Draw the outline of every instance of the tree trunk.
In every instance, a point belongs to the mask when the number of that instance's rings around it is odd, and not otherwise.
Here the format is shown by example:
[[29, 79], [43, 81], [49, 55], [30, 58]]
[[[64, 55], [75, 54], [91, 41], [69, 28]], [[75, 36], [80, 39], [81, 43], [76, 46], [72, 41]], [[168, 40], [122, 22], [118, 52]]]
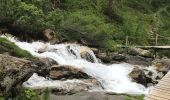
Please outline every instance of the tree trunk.
[[113, 1], [114, 0], [108, 0], [108, 9], [111, 10], [112, 9]]

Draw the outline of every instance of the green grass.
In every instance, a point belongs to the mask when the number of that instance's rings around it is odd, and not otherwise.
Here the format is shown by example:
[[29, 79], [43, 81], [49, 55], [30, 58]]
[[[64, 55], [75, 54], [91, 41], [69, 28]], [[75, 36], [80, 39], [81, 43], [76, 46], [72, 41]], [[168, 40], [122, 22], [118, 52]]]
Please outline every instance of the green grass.
[[124, 99], [127, 100], [143, 100], [144, 99], [144, 95], [140, 95], [138, 96], [128, 96]]
[[30, 53], [20, 48], [16, 45], [15, 44], [15, 43], [9, 41], [5, 38], [0, 38], [0, 54], [8, 52], [10, 55], [17, 57], [24, 58], [24, 57], [27, 58], [34, 58]]

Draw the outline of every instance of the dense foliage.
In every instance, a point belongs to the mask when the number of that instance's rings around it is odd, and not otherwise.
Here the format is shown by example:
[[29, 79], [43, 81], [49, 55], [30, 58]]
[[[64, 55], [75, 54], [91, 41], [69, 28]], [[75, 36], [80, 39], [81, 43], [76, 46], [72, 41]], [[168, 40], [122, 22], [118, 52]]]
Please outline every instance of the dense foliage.
[[156, 33], [160, 35], [158, 39], [158, 45], [167, 45], [170, 41], [170, 0], [0, 0], [0, 24], [3, 25], [9, 24], [18, 25], [23, 28], [22, 32], [29, 34], [34, 33], [38, 33], [47, 28], [50, 28], [54, 30], [62, 37], [66, 39], [78, 39], [82, 38], [90, 42], [92, 42], [100, 46], [108, 48], [112, 50], [115, 44], [125, 44], [125, 39], [128, 35], [130, 45], [154, 45], [155, 41]]

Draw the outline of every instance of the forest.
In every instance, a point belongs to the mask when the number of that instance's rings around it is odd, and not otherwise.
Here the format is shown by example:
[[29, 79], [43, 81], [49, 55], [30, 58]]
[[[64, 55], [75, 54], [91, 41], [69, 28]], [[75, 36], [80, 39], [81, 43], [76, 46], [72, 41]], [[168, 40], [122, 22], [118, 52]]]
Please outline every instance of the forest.
[[38, 37], [38, 34], [42, 32], [42, 30], [49, 28], [54, 30], [59, 36], [66, 40], [77, 40], [81, 38], [88, 42], [98, 46], [113, 50], [115, 49], [115, 45], [125, 44], [125, 40], [128, 35], [129, 39], [129, 45], [155, 45], [155, 38], [158, 33], [158, 41], [159, 41], [158, 45], [166, 45], [170, 43], [170, 0], [0, 0], [0, 23], [1, 27], [6, 27], [13, 32], [12, 33], [16, 35], [20, 34], [24, 37], [28, 37], [30, 36], [34, 37]]

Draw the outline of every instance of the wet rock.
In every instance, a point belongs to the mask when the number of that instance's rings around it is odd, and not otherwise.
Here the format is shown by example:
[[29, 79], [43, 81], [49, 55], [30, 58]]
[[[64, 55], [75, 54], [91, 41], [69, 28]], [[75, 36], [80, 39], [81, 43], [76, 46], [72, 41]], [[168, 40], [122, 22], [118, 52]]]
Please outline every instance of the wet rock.
[[152, 83], [152, 79], [146, 76], [144, 71], [141, 69], [137, 67], [135, 67], [129, 75], [133, 80], [134, 81], [145, 86], [147, 86], [148, 83]]
[[152, 70], [153, 71], [146, 69], [141, 69], [144, 71], [147, 78], [151, 80], [149, 81], [147, 81], [147, 86], [153, 84], [151, 85], [157, 84], [159, 80], [163, 78], [164, 77], [160, 75], [162, 74], [157, 72], [158, 71]]
[[132, 56], [130, 55], [125, 57], [127, 57], [126, 61], [127, 60], [126, 62], [134, 65], [141, 65], [147, 67], [151, 65], [152, 63], [152, 59], [148, 58], [146, 58], [139, 56]]
[[105, 53], [98, 53], [96, 56], [104, 63], [111, 63], [112, 59], [112, 58]]
[[79, 92], [75, 94], [69, 95], [57, 95], [51, 94], [50, 96], [50, 100], [56, 100], [57, 97], [59, 100], [125, 100], [129, 98], [130, 99], [136, 100], [136, 98], [131, 96], [132, 97], [126, 96], [128, 95], [119, 94], [115, 94], [111, 95], [113, 94], [108, 94], [104, 92], [88, 92], [84, 91], [86, 92]]
[[49, 29], [47, 29], [43, 31], [43, 34], [46, 40], [47, 41], [53, 44], [61, 42], [60, 41], [59, 36], [58, 38], [56, 34], [53, 30]]
[[118, 54], [111, 54], [111, 56], [113, 60], [121, 62], [122, 61], [126, 61], [126, 57], [124, 55]]
[[43, 62], [46, 66], [59, 65], [57, 64], [59, 63], [54, 60], [50, 58], [38, 58], [40, 62]]
[[0, 54], [0, 96], [4, 96], [12, 94], [11, 91], [16, 89], [16, 91], [18, 86], [20, 87], [22, 83], [28, 79], [30, 77], [31, 77], [34, 72], [41, 73], [44, 71], [41, 69], [47, 69], [47, 67], [43, 62], [37, 61], [36, 63], [32, 61], [28, 60], [26, 60], [10, 56], [6, 55], [4, 55]]
[[80, 49], [80, 56], [84, 59], [90, 62], [94, 63], [95, 61], [95, 59], [93, 55], [93, 51], [88, 47], [84, 46], [81, 46]]
[[95, 48], [90, 48], [94, 53], [95, 54], [99, 53], [99, 49]]
[[165, 75], [170, 69], [170, 59], [163, 59], [159, 60], [156, 60], [152, 63], [155, 65], [157, 71], [159, 72], [163, 72]]
[[52, 79], [58, 80], [63, 79], [85, 79], [90, 78], [90, 76], [83, 72], [79, 69], [77, 68], [72, 67], [74, 66], [62, 65], [56, 65], [52, 66], [49, 73], [49, 77]]
[[93, 57], [94, 56], [90, 56], [92, 55], [88, 52], [81, 52], [80, 54], [82, 58], [90, 62], [94, 63], [95, 61]]
[[33, 42], [34, 47], [37, 51], [38, 53], [42, 53], [46, 51], [47, 49], [47, 44], [46, 44], [42, 42]]
[[78, 82], [71, 82], [73, 83], [67, 82], [65, 82], [65, 86], [67, 87], [57, 88], [51, 88], [51, 89], [53, 93], [53, 94], [60, 95], [64, 95], [68, 94], [66, 95], [70, 94], [68, 95], [78, 93], [83, 91], [87, 91], [94, 88], [97, 88], [102, 90], [100, 85], [102, 85], [95, 79], [80, 79], [78, 80], [76, 81]]
[[113, 53], [108, 53], [104, 52], [102, 53], [98, 53], [96, 56], [100, 59], [101, 59], [102, 62], [107, 63], [116, 63], [125, 62], [126, 60], [126, 56], [125, 56], [121, 54]]
[[140, 48], [129, 48], [128, 50], [128, 54], [135, 56], [140, 55], [138, 56], [146, 57], [153, 58], [153, 53], [152, 55], [151, 51], [142, 49]]

